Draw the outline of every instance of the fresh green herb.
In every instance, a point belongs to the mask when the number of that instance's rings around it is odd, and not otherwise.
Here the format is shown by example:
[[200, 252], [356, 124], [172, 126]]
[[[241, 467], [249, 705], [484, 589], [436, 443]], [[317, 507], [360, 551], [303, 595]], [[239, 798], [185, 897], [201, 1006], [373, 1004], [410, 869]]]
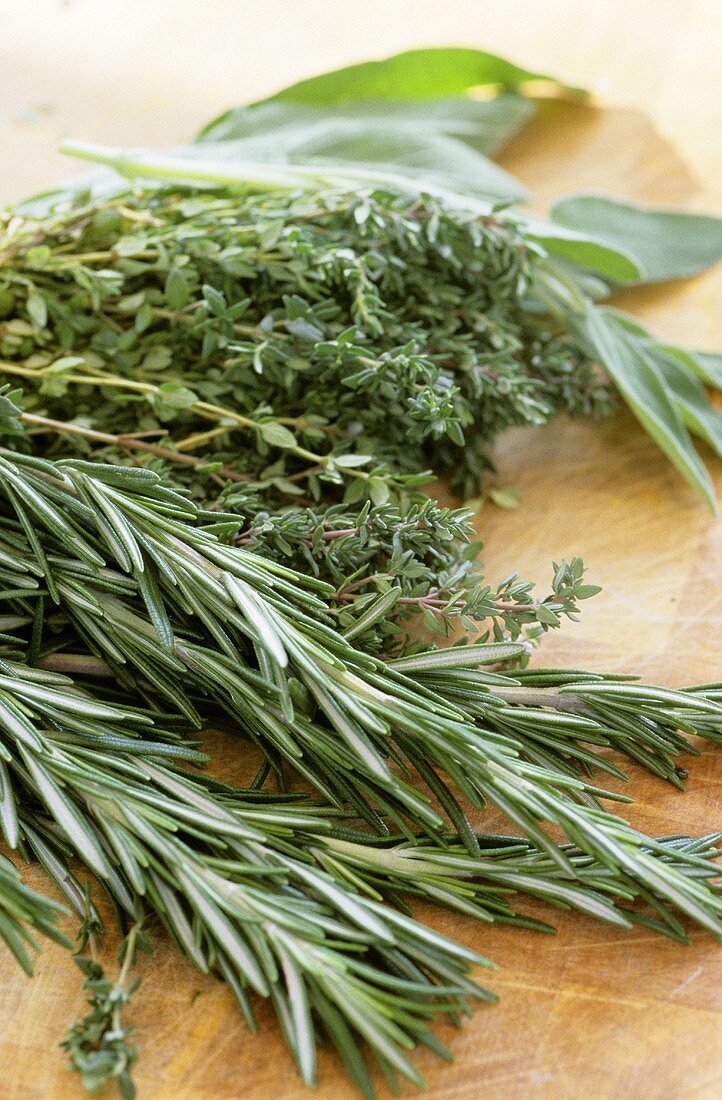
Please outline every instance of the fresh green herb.
[[[4, 658], [0, 683], [2, 742], [8, 760], [7, 817], [51, 871], [66, 845], [103, 882], [121, 910], [133, 913], [142, 897], [198, 967], [215, 969], [232, 984], [250, 1019], [247, 988], [272, 998], [305, 1081], [315, 1080], [315, 1028], [329, 1033], [367, 1094], [371, 1094], [354, 1035], [370, 1043], [384, 1069], [419, 1080], [403, 1049], [431, 1039], [426, 1020], [439, 1010], [456, 1014], [474, 990], [463, 974], [475, 958], [382, 906], [405, 892], [422, 893], [485, 919], [520, 919], [493, 895], [499, 881], [618, 923], [641, 920], [680, 939], [685, 934], [672, 906], [722, 937], [722, 900], [708, 884], [715, 838], [678, 845], [646, 838], [598, 805], [605, 793], [585, 778], [598, 768], [621, 774], [597, 749], [611, 745], [679, 784], [674, 756], [688, 746], [679, 731], [722, 736], [722, 690], [678, 692], [585, 675], [484, 671], [519, 659], [524, 647], [514, 642], [418, 650], [389, 664], [358, 649], [334, 629], [324, 598], [328, 587], [240, 547], [226, 545], [202, 524], [206, 516], [149, 470], [6, 453], [0, 456], [10, 606], [17, 611], [56, 605], [51, 629], [33, 667]], [[240, 792], [186, 773], [182, 765], [202, 759], [173, 732], [184, 718], [193, 725], [226, 723], [260, 747], [283, 787], [294, 770], [316, 790], [328, 808]], [[539, 849], [502, 879], [482, 857], [505, 842], [476, 836], [460, 798], [475, 807], [494, 801]], [[115, 699], [116, 680], [152, 710], [133, 709]], [[559, 825], [579, 851], [554, 842], [542, 825]], [[382, 854], [390, 824], [401, 832], [402, 847]], [[74, 667], [77, 682], [94, 685], [84, 692], [51, 669]], [[419, 845], [424, 877], [403, 871]], [[162, 708], [172, 725], [163, 734], [152, 715]], [[581, 567], [576, 563], [556, 571], [573, 582]], [[411, 784], [412, 768], [426, 787]]]
[[[674, 692], [625, 677], [527, 667], [532, 642], [595, 594], [577, 557], [556, 564], [546, 596], [515, 575], [493, 588], [485, 583], [467, 509], [445, 509], [421, 491], [435, 474], [449, 477], [460, 494], [515, 505], [513, 493], [484, 486], [495, 436], [514, 424], [542, 425], [557, 413], [600, 414], [611, 407], [607, 375], [691, 483], [712, 503], [712, 487], [686, 432], [720, 446], [722, 430], [698, 380], [720, 384], [718, 360], [659, 343], [626, 315], [595, 303], [613, 285], [696, 270], [717, 257], [716, 222], [690, 222], [684, 251], [667, 256], [659, 238], [682, 223], [597, 200], [568, 200], [546, 225], [492, 205], [522, 191], [486, 159], [534, 110], [521, 92], [540, 77], [476, 50], [414, 52], [301, 83], [262, 104], [230, 111], [174, 156], [74, 148], [146, 184], [101, 174], [89, 185], [23, 203], [3, 219], [0, 249], [0, 546], [0, 823], [7, 846], [41, 862], [77, 919], [91, 1009], [63, 1044], [91, 1091], [115, 1078], [128, 1098], [138, 1049], [121, 1014], [138, 983], [129, 974], [149, 921], [159, 924], [195, 966], [229, 983], [252, 1030], [256, 997], [270, 998], [305, 1083], [315, 1084], [317, 1041], [331, 1040], [363, 1095], [374, 1096], [368, 1049], [392, 1084], [398, 1076], [422, 1083], [408, 1053], [420, 1043], [449, 1056], [429, 1027], [438, 1014], [457, 1022], [471, 999], [494, 999], [470, 977], [486, 960], [413, 920], [408, 900], [422, 896], [477, 919], [551, 930], [516, 903], [526, 895], [624, 927], [637, 922], [683, 942], [690, 919], [722, 939], [722, 893], [716, 878], [720, 836], [647, 838], [605, 807], [630, 800], [596, 785], [601, 772], [619, 781], [623, 756], [681, 788], [692, 735], [722, 740], [722, 685]], [[22, 887], [12, 864], [0, 862], [0, 934], [26, 970], [31, 927], [57, 940], [58, 905]], [[208, 726], [229, 730], [264, 760], [249, 788], [232, 787], [199, 770], [207, 762], [194, 740]], [[98, 950], [104, 927], [70, 861], [76, 858], [103, 885], [125, 931], [117, 982], [106, 978]], [[477, 825], [489, 803], [501, 809], [521, 836], [492, 836]], [[460, 628], [475, 637], [439, 648], [432, 641]], [[504, 93], [484, 103], [470, 97], [478, 85]]]
[[107, 978], [94, 950], [91, 959], [77, 953], [75, 959], [85, 978], [84, 987], [89, 995], [90, 1010], [80, 1022], [72, 1026], [62, 1046], [68, 1051], [72, 1066], [81, 1076], [84, 1086], [88, 1092], [95, 1093], [111, 1081], [117, 1081], [122, 1100], [133, 1100], [136, 1094], [131, 1071], [138, 1057], [138, 1046], [129, 1042], [134, 1029], [123, 1025], [123, 1012], [140, 984], [140, 978], [129, 979], [139, 949], [150, 951], [141, 920], [133, 925], [127, 936], [122, 940], [118, 953], [119, 974], [115, 983]]
[[[8, 859], [0, 855], [0, 936], [28, 976], [33, 974], [32, 956], [28, 951], [38, 951], [38, 943], [28, 929], [33, 928], [43, 935], [66, 947], [70, 944], [57, 927], [59, 916], [66, 911], [64, 907], [28, 888], [21, 881], [16, 868]], [[12, 794], [9, 786], [4, 752], [0, 757], [0, 778], [2, 782], [2, 825], [5, 838], [11, 848], [17, 846], [19, 839], [12, 808]]]

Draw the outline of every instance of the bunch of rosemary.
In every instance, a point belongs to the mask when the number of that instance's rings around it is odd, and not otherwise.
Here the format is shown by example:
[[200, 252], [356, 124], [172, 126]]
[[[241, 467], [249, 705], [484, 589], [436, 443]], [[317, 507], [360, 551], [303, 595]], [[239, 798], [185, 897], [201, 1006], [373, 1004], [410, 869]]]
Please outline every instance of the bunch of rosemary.
[[[444, 508], [421, 492], [433, 475], [449, 475], [462, 495], [478, 494], [494, 437], [513, 423], [543, 424], [559, 410], [586, 415], [607, 411], [611, 396], [598, 359], [673, 458], [709, 498], [708, 486], [680, 417], [701, 400], [692, 372], [715, 361], [659, 345], [624, 316], [594, 305], [601, 275], [641, 268], [613, 243], [529, 222], [430, 178], [350, 166], [344, 152], [310, 167], [239, 163], [239, 119], [259, 161], [283, 112], [276, 103], [249, 119], [247, 108], [173, 161], [115, 154], [104, 159], [158, 182], [134, 187], [107, 175], [7, 212], [0, 241], [0, 424], [0, 572], [5, 609], [0, 621], [0, 821], [7, 846], [43, 864], [81, 923], [81, 946], [98, 938], [99, 918], [72, 861], [79, 861], [107, 890], [128, 933], [119, 982], [106, 980], [96, 957], [82, 962], [92, 1007], [64, 1044], [90, 1089], [114, 1077], [128, 1097], [136, 1051], [120, 1015], [133, 989], [128, 970], [151, 925], [162, 925], [192, 963], [228, 982], [252, 1028], [254, 997], [269, 997], [305, 1082], [314, 1083], [317, 1039], [330, 1039], [365, 1096], [375, 1092], [362, 1050], [369, 1047], [386, 1075], [421, 1080], [407, 1053], [420, 1042], [446, 1054], [429, 1025], [439, 1013], [457, 1020], [471, 997], [492, 997], [469, 978], [470, 966], [486, 961], [413, 920], [406, 897], [425, 897], [475, 917], [546, 929], [516, 905], [525, 894], [626, 927], [637, 921], [684, 941], [683, 915], [722, 937], [722, 898], [715, 882], [718, 836], [648, 838], [607, 809], [595, 774], [623, 775], [609, 748], [681, 787], [680, 751], [692, 751], [687, 735], [722, 738], [722, 686], [673, 691], [614, 676], [526, 668], [531, 642], [594, 594], [578, 558], [555, 565], [550, 593], [540, 599], [516, 576], [494, 589], [484, 582], [467, 510]], [[58, 905], [23, 888], [11, 863], [0, 865], [0, 935], [27, 970], [32, 928], [58, 939]], [[231, 730], [265, 761], [250, 788], [231, 787], [198, 770], [197, 730]], [[504, 811], [519, 836], [479, 832], [488, 803]], [[459, 626], [476, 638], [439, 649], [428, 638]], [[704, 404], [696, 430], [715, 438], [716, 417]], [[296, 128], [319, 108], [294, 105]], [[475, 118], [468, 99], [458, 99], [455, 117]]]

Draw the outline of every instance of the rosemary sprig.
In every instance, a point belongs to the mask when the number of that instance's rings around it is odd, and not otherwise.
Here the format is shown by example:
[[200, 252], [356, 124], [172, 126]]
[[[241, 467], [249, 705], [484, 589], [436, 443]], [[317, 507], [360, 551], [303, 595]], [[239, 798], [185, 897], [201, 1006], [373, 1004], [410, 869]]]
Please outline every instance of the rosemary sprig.
[[[140, 897], [167, 928], [186, 955], [202, 970], [214, 969], [230, 983], [252, 1027], [251, 990], [271, 998], [306, 1082], [314, 1082], [316, 1029], [332, 1038], [366, 1096], [374, 1094], [357, 1043], [364, 1038], [386, 1070], [421, 1081], [405, 1053], [418, 1041], [445, 1052], [427, 1029], [432, 1016], [444, 1011], [455, 1018], [469, 996], [490, 998], [465, 977], [469, 964], [485, 961], [382, 903], [419, 893], [482, 919], [545, 927], [511, 910], [506, 891], [527, 893], [617, 924], [640, 920], [679, 939], [685, 932], [667, 904], [672, 898], [710, 927], [722, 901], [710, 886], [717, 838], [644, 840], [622, 874], [572, 848], [564, 848], [564, 866], [519, 838], [477, 837], [480, 857], [472, 857], [449, 836], [442, 847], [367, 843], [358, 833], [349, 840], [338, 834], [334, 815], [314, 805], [284, 799], [278, 805], [257, 791], [236, 791], [201, 775], [190, 777], [172, 761], [187, 754], [165, 741], [127, 736], [128, 729], [157, 734], [150, 717], [82, 694], [60, 676], [17, 669], [2, 681], [3, 745], [13, 747], [13, 797], [19, 829], [46, 865], [62, 868], [62, 851], [68, 845], [100, 878], [119, 906], [133, 917]], [[93, 964], [88, 969], [95, 1001], [91, 1017], [71, 1033], [69, 1049], [91, 1081], [128, 1068], [127, 1031], [109, 1025], [131, 991], [107, 983]], [[656, 884], [645, 888], [641, 861], [656, 869]], [[652, 916], [634, 907], [638, 900], [652, 908]]]
[[[40, 949], [30, 930], [34, 929], [43, 935], [66, 947], [70, 946], [68, 939], [62, 934], [57, 926], [60, 915], [67, 912], [63, 906], [30, 889], [22, 883], [14, 863], [0, 855], [0, 936], [25, 972], [30, 976], [33, 971], [32, 953]], [[0, 772], [3, 788], [3, 808], [7, 807], [12, 798], [8, 783], [7, 771], [3, 763]], [[3, 820], [3, 828], [6, 838], [15, 836], [11, 825], [8, 831]]]
[[[487, 996], [464, 976], [470, 964], [485, 960], [396, 912], [339, 887], [333, 878], [304, 857], [303, 838], [328, 832], [327, 818], [314, 807], [244, 803], [237, 795], [220, 797], [162, 761], [179, 753], [162, 742], [136, 741], [116, 731], [138, 723], [138, 716], [78, 694], [47, 673], [2, 684], [3, 736], [15, 745], [17, 792], [12, 794], [21, 831], [29, 826], [57, 844], [43, 819], [49, 811], [60, 836], [103, 882], [121, 907], [133, 914], [138, 896], [144, 898], [192, 961], [202, 970], [215, 969], [230, 983], [251, 1025], [253, 1017], [247, 990], [271, 997], [306, 1082], [313, 1083], [315, 1072], [314, 1012], [346, 1053], [362, 1066], [351, 1032], [368, 1041], [385, 1067], [421, 1081], [404, 1052], [419, 1042], [441, 1049], [428, 1030], [428, 1022], [437, 1013], [462, 1011], [465, 996]], [[98, 1042], [106, 1027], [105, 1005], [97, 1006]], [[55, 732], [41, 732], [43, 714], [52, 715]], [[76, 733], [78, 709], [86, 717], [86, 732]], [[74, 1035], [85, 1054], [87, 1027]], [[299, 833], [302, 846], [291, 843]]]
[[[493, 722], [472, 722], [437, 682], [431, 690], [404, 675], [411, 669], [457, 668], [517, 656], [521, 646], [509, 643], [411, 656], [390, 666], [359, 651], [329, 626], [319, 597], [306, 590], [313, 584], [236, 546], [224, 546], [213, 532], [192, 524], [193, 511], [186, 499], [163, 487], [153, 474], [68, 461], [52, 464], [43, 460], [0, 455], [0, 480], [38, 566], [36, 522], [48, 543], [81, 558], [82, 589], [63, 568], [63, 557], [47, 558], [60, 604], [65, 605], [92, 645], [118, 667], [128, 663], [191, 716], [197, 711], [181, 684], [194, 683], [246, 729], [274, 761], [279, 753], [337, 806], [351, 805], [379, 828], [381, 812], [408, 831], [408, 818], [434, 835], [442, 827], [439, 814], [416, 788], [390, 771], [388, 760], [420, 774], [467, 840], [471, 853], [478, 854], [458, 797], [439, 774], [441, 770], [474, 807], [495, 802], [566, 870], [568, 859], [539, 826], [546, 819], [560, 825], [574, 843], [612, 868], [630, 872], [717, 932], [717, 919], [700, 910], [686, 886], [660, 874], [643, 851], [644, 840], [613, 816], [589, 803], [588, 795], [601, 793], [573, 775], [525, 761], [505, 729], [519, 729], [522, 709], [497, 707]], [[597, 715], [605, 713], [600, 697], [623, 709], [632, 699], [637, 713], [659, 727], [658, 749], [678, 748], [673, 731], [680, 726], [715, 733], [721, 726], [722, 706], [704, 695], [605, 682], [561, 686], [560, 696], [590, 699]], [[526, 723], [584, 738], [587, 725], [581, 716], [535, 708]], [[177, 635], [170, 624], [177, 618], [215, 642], [220, 654]], [[138, 585], [128, 588], [103, 571], [108, 557]], [[487, 684], [474, 691], [465, 685], [472, 707], [494, 695]], [[364, 794], [365, 806], [350, 792], [354, 786]], [[590, 741], [601, 731], [598, 719], [589, 732]], [[654, 740], [642, 723], [640, 739]], [[621, 722], [611, 721], [610, 741]], [[128, 606], [128, 595], [136, 597], [136, 610]], [[146, 608], [138, 615], [138, 596]]]
[[[204, 511], [151, 470], [66, 459], [53, 461], [6, 449], [0, 455], [0, 491], [6, 595], [17, 633], [28, 635], [33, 665], [16, 662], [24, 647], [12, 642], [0, 669], [0, 715], [9, 779], [4, 786], [3, 823], [10, 844], [23, 838], [58, 879], [66, 850], [79, 856], [129, 914], [142, 897], [197, 966], [222, 973], [251, 1019], [247, 989], [271, 997], [305, 1081], [315, 1080], [315, 1027], [331, 1035], [363, 1091], [372, 1094], [356, 1041], [366, 1039], [386, 1071], [420, 1079], [405, 1052], [418, 1042], [436, 1045], [427, 1024], [438, 1011], [458, 1015], [467, 995], [480, 995], [465, 975], [475, 958], [384, 906], [406, 892], [422, 894], [481, 917], [530, 923], [498, 900], [500, 883], [624, 924], [639, 918], [680, 939], [685, 935], [673, 908], [722, 936], [722, 900], [710, 885], [710, 843], [674, 845], [644, 837], [595, 803], [604, 793], [579, 776], [601, 763], [593, 748], [615, 744], [674, 778], [671, 756], [684, 746], [677, 730], [718, 735], [722, 721], [717, 689], [684, 693], [580, 676], [486, 673], [483, 665], [518, 661], [526, 647], [513, 641], [426, 651], [413, 647], [390, 664], [360, 649], [334, 626], [331, 586], [221, 539], [237, 533], [238, 517]], [[414, 857], [333, 832], [332, 819], [312, 808], [256, 809], [185, 778], [172, 761], [200, 762], [199, 754], [179, 739], [176, 718], [160, 739], [151, 712], [170, 708], [197, 728], [221, 715], [257, 743], [283, 784], [289, 771], [299, 772], [338, 813], [361, 819], [381, 838], [392, 823], [429, 858], [408, 875]], [[466, 815], [464, 801], [479, 809], [489, 800], [497, 804], [538, 848], [518, 866], [493, 867]], [[38, 664], [61, 658], [69, 644], [80, 678], [108, 670], [147, 707], [135, 710], [96, 693], [84, 694]], [[558, 589], [572, 596], [582, 579], [580, 563], [557, 567]], [[541, 826], [548, 820], [563, 829], [573, 847], [554, 842]], [[112, 1053], [114, 1066], [125, 1065], [125, 1045]], [[459, 835], [449, 848], [444, 815]]]

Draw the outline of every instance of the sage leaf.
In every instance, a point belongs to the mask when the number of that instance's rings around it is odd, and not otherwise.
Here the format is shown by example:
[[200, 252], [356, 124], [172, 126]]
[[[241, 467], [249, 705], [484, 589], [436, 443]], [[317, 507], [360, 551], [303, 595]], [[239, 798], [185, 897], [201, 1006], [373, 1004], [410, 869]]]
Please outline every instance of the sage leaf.
[[628, 330], [613, 312], [589, 304], [583, 325], [592, 345], [629, 406], [646, 429], [690, 484], [716, 514], [717, 509], [714, 491], [709, 475], [696, 452], [674, 399], [663, 377], [652, 368], [637, 335]]
[[689, 364], [706, 383], [718, 389], [722, 389], [722, 355], [708, 352], [690, 352], [675, 348], [668, 350], [678, 356], [682, 355], [686, 357]]
[[230, 110], [206, 126], [196, 138], [195, 142], [255, 141], [259, 148], [264, 139], [269, 144], [306, 132], [319, 135], [329, 119], [337, 131], [351, 134], [355, 131], [393, 128], [396, 132], [420, 135], [435, 133], [459, 139], [485, 155], [492, 156], [520, 131], [535, 113], [534, 102], [516, 93], [505, 93], [490, 99], [452, 98], [413, 100], [391, 99], [387, 100], [363, 99], [323, 106], [274, 100], [251, 106], [240, 106]]
[[577, 267], [610, 282], [631, 282], [642, 279], [643, 273], [638, 262], [624, 246], [604, 239], [589, 232], [522, 215], [524, 225], [535, 240], [539, 241], [548, 252], [573, 264]]
[[545, 83], [554, 89], [576, 96], [587, 95], [583, 90], [562, 84], [556, 78], [520, 67], [498, 56], [482, 50], [455, 47], [408, 50], [381, 60], [369, 61], [330, 71], [290, 85], [269, 98], [273, 101], [284, 100], [327, 106], [359, 99], [429, 99], [463, 95], [476, 88], [487, 87], [517, 90], [529, 82]]
[[648, 208], [593, 194], [580, 194], [557, 201], [551, 211], [551, 219], [555, 224], [584, 233], [619, 248], [630, 255], [639, 264], [640, 276], [616, 279], [621, 282], [652, 282], [686, 277], [699, 273], [722, 259], [722, 218], [671, 210]]
[[[215, 158], [254, 161], [347, 161], [367, 167], [384, 165], [471, 193], [511, 200], [525, 196], [524, 188], [482, 154], [495, 154], [535, 113], [531, 101], [516, 93], [544, 84], [558, 92], [580, 97], [586, 93], [566, 86], [550, 76], [525, 69], [485, 51], [459, 48], [434, 48], [407, 51], [387, 58], [339, 69], [296, 83], [255, 104], [230, 110], [205, 126], [195, 141], [216, 144]], [[481, 89], [502, 94], [486, 100], [472, 97]], [[223, 151], [217, 145], [232, 141]]]
[[396, 118], [381, 119], [349, 118], [337, 119], [333, 114], [290, 126], [281, 122], [275, 129], [266, 127], [259, 136], [229, 141], [205, 141], [183, 147], [175, 153], [188, 159], [219, 164], [230, 163], [298, 165], [325, 167], [337, 171], [345, 164], [369, 172], [382, 170], [440, 187], [452, 187], [462, 194], [467, 193], [499, 201], [515, 202], [528, 194], [520, 182], [476, 149], [434, 127], [432, 119], [426, 127], [398, 125]]
[[[610, 310], [618, 324], [634, 337], [638, 348], [647, 359], [650, 365], [664, 380], [687, 428], [694, 434], [709, 444], [718, 454], [722, 454], [722, 415], [709, 401], [700, 380], [708, 381], [714, 386], [714, 375], [705, 376], [704, 364], [699, 361], [706, 359], [712, 362], [716, 359], [722, 362], [722, 357], [701, 355], [657, 340], [635, 319], [620, 311]], [[717, 380], [722, 385], [722, 376]]]

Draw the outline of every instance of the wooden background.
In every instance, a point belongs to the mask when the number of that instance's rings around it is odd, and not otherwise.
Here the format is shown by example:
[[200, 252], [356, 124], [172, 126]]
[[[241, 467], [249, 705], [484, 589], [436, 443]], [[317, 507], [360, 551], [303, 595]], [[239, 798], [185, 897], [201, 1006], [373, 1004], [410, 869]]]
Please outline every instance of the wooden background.
[[[475, 44], [594, 89], [599, 107], [550, 106], [506, 155], [503, 163], [533, 186], [541, 211], [552, 196], [579, 188], [713, 212], [722, 210], [719, 59], [722, 54], [722, 10], [718, 0], [511, 0], [498, 3], [410, 0], [204, 0], [75, 0], [68, 3], [0, 0], [0, 199], [12, 199], [69, 175], [73, 168], [53, 151], [63, 135], [108, 142], [172, 144], [223, 108], [322, 69], [415, 45]], [[502, 995], [499, 1007], [480, 1009], [460, 1034], [446, 1034], [456, 1057], [450, 1068], [421, 1053], [429, 1100], [479, 1097], [494, 1089], [510, 1098], [710, 1098], [722, 1095], [722, 949], [701, 933], [687, 949], [640, 932], [622, 933], [580, 917], [560, 917], [558, 937], [484, 927], [428, 909], [422, 915], [501, 963], [489, 982]], [[513, 514], [487, 509], [479, 516], [489, 574], [495, 579], [513, 568], [546, 582], [552, 557], [580, 553], [605, 591], [586, 608], [583, 622], [548, 641], [538, 660], [614, 670], [633, 669], [670, 684], [722, 678], [722, 523], [712, 520], [627, 413], [601, 425], [559, 423], [545, 432], [512, 434], [499, 448], [500, 482], [519, 488], [523, 506]], [[224, 1098], [298, 1100], [305, 1095], [269, 1014], [261, 1011], [262, 1035], [248, 1037], [226, 989], [180, 962], [163, 942], [147, 965], [134, 1022], [145, 1032], [137, 1079], [146, 1100]], [[6, 1100], [49, 1100], [82, 1094], [54, 1048], [82, 1002], [73, 965], [60, 950], [45, 949], [32, 982], [24, 979], [4, 954], [0, 959], [0, 1063]], [[666, 336], [699, 347], [721, 348], [722, 271], [686, 283], [629, 293], [624, 303]], [[686, 795], [639, 776], [630, 819], [651, 832], [721, 827], [722, 754], [709, 751], [694, 764]], [[332, 1055], [322, 1055], [319, 1100], [345, 1100], [353, 1095]], [[221, 744], [225, 774], [234, 775], [233, 753]], [[715, 462], [715, 478], [722, 497], [722, 463]]]

